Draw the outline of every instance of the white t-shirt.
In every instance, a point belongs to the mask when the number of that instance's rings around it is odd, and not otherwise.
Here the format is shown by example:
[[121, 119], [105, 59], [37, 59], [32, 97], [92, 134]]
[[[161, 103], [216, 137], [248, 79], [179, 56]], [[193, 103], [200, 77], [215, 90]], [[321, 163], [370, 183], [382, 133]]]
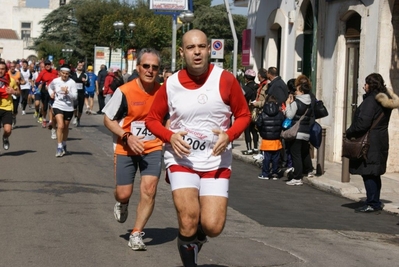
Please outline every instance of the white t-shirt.
[[220, 79], [223, 69], [219, 68], [215, 66], [212, 71], [207, 80], [200, 88], [193, 90], [186, 89], [180, 82], [177, 75], [172, 75], [168, 80], [166, 86], [166, 90], [168, 98], [170, 121], [170, 125], [169, 129], [174, 132], [184, 131], [188, 133], [183, 139], [191, 146], [191, 154], [182, 158], [178, 157], [169, 143], [165, 143], [165, 151], [164, 156], [166, 167], [174, 165], [190, 166], [193, 170], [200, 171], [206, 171], [215, 170], [221, 168], [231, 168], [231, 161], [232, 156], [231, 145], [227, 147], [226, 151], [219, 156], [212, 156], [212, 150], [219, 137], [212, 132], [213, 129], [219, 129], [226, 131], [230, 125], [230, 118], [232, 113], [230, 107], [223, 102], [219, 87]]
[[[76, 100], [77, 96], [77, 90], [75, 81], [69, 78], [67, 81], [63, 81], [61, 77], [58, 77], [51, 82], [48, 88], [49, 95], [52, 96], [54, 92], [54, 102], [52, 107], [55, 108], [59, 109], [63, 111], [72, 111], [74, 110], [73, 101]], [[66, 86], [68, 90], [68, 94], [65, 94], [64, 90], [63, 90]]]
[[22, 67], [20, 71], [21, 75], [26, 82], [26, 83], [22, 85], [21, 83], [20, 88], [22, 90], [27, 90], [31, 89], [31, 85], [29, 81], [31, 79], [29, 79], [31, 75], [31, 73], [29, 69], [28, 68], [25, 72]]

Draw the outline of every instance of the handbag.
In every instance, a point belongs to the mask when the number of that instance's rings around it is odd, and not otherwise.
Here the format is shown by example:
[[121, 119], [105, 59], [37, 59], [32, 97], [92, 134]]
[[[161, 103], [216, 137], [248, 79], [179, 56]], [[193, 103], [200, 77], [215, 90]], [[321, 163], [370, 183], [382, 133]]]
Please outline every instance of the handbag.
[[342, 149], [342, 156], [353, 160], [357, 160], [362, 159], [367, 160], [367, 155], [370, 145], [368, 138], [369, 134], [369, 133], [376, 125], [382, 117], [384, 113], [381, 113], [379, 117], [375, 120], [370, 128], [364, 135], [357, 138], [350, 138], [350, 139], [345, 136], [344, 136], [343, 140]]
[[320, 124], [316, 122], [314, 122], [310, 129], [310, 133], [309, 141], [311, 145], [317, 149], [319, 149], [320, 146], [322, 141], [322, 128]]
[[314, 109], [314, 113], [315, 119], [323, 118], [329, 115], [329, 114], [322, 100], [318, 100], [315, 102]]
[[305, 112], [302, 116], [301, 116], [299, 120], [290, 128], [286, 130], [282, 131], [281, 136], [284, 140], [289, 141], [293, 140], [295, 139], [297, 134], [299, 130], [300, 123], [303, 119], [308, 110], [307, 108]]

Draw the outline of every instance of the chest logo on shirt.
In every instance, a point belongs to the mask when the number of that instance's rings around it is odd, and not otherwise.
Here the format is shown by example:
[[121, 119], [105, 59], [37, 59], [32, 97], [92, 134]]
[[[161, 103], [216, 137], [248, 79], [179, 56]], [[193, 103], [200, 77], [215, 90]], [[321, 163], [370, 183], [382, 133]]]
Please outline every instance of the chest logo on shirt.
[[132, 101], [130, 103], [131, 106], [144, 106], [146, 103], [146, 101], [137, 102], [139, 101], [136, 102]]
[[207, 103], [208, 99], [207, 95], [203, 94], [201, 94], [197, 97], [198, 103], [203, 104]]

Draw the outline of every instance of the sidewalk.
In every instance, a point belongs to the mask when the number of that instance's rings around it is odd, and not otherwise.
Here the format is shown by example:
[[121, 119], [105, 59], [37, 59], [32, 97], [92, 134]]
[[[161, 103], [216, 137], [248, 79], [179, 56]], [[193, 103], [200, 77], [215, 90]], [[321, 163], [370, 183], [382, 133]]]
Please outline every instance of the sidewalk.
[[[355, 201], [364, 201], [366, 197], [366, 194], [362, 178], [357, 175], [350, 175], [350, 183], [341, 183], [341, 164], [333, 162], [326, 161], [324, 165], [324, 174], [320, 176], [316, 176], [312, 178], [303, 178], [304, 182], [318, 189], [339, 195]], [[385, 206], [384, 210], [390, 213], [399, 213], [399, 173], [385, 173], [382, 177], [381, 199]], [[241, 137], [234, 141], [233, 158], [241, 160], [250, 163], [258, 167], [260, 166], [252, 156], [253, 155], [244, 155], [240, 152], [246, 149], [245, 142], [243, 137]], [[315, 161], [312, 166], [316, 166]]]

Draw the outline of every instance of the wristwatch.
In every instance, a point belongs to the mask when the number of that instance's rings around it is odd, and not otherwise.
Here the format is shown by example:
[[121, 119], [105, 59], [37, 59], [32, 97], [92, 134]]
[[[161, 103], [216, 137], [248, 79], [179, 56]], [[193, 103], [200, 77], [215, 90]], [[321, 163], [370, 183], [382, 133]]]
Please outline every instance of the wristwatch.
[[122, 142], [125, 147], [127, 145], [127, 141], [130, 135], [131, 137], [132, 133], [130, 132], [125, 132], [122, 137]]

